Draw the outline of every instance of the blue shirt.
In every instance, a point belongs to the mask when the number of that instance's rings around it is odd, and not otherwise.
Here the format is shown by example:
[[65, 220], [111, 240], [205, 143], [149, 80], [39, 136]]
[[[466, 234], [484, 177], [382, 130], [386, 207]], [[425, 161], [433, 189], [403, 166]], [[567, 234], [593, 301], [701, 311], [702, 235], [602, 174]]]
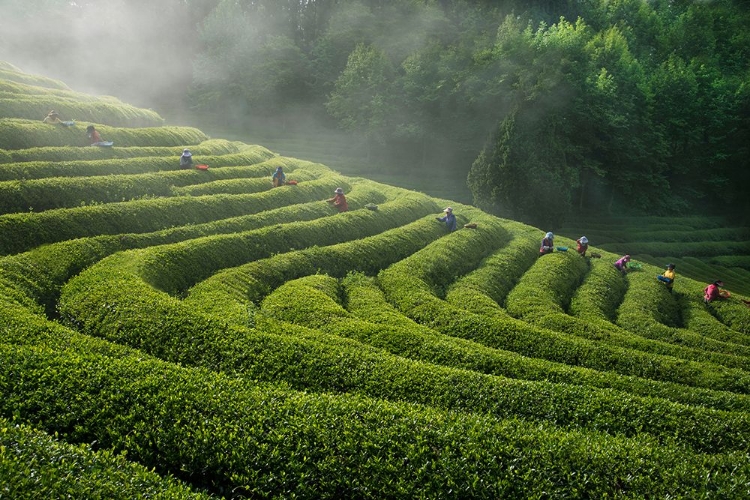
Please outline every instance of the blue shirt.
[[445, 222], [447, 227], [449, 231], [455, 231], [457, 227], [457, 223], [455, 215], [451, 212], [452, 213], [447, 213], [444, 217], [440, 218], [438, 218], [439, 221], [444, 222]]

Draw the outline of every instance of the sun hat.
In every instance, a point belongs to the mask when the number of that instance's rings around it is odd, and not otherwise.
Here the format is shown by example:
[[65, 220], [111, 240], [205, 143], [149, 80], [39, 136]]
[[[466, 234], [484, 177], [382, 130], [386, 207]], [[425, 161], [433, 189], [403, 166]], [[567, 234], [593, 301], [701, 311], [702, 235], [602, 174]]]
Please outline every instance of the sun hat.
[[183, 156], [189, 157], [192, 156], [191, 151], [190, 153], [189, 149], [184, 149], [183, 154]]
[[580, 239], [580, 241], [582, 244], [586, 244], [588, 243], [588, 239], [584, 236], [583, 235]]
[[546, 238], [550, 238], [550, 239], [554, 238], [554, 234], [551, 232], [547, 232], [545, 236]]
[[453, 207], [446, 207], [443, 211], [443, 212], [450, 213], [451, 213], [453, 209], [451, 208]]
[[343, 194], [343, 189], [340, 187], [338, 187], [334, 192], [337, 194]]

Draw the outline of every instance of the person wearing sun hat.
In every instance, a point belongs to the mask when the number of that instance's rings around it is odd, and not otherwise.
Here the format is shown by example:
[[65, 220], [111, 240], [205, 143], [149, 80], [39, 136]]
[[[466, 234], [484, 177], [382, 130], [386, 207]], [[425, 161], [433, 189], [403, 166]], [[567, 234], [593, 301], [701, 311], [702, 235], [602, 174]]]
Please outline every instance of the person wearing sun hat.
[[580, 255], [585, 257], [586, 252], [588, 248], [588, 239], [585, 237], [587, 236], [583, 236], [576, 240], [577, 245], [576, 250]]
[[436, 217], [437, 220], [445, 223], [447, 228], [449, 232], [455, 231], [457, 227], [457, 223], [455, 215], [454, 216], [452, 207], [446, 207], [443, 211], [445, 215], [442, 217]]
[[182, 154], [180, 158], [180, 169], [190, 169], [193, 164], [192, 155], [189, 149], [184, 149]]
[[43, 123], [54, 124], [62, 124], [63, 122], [60, 118], [59, 114], [54, 110], [51, 110], [45, 118], [43, 119]]
[[540, 256], [548, 254], [554, 252], [554, 234], [551, 232], [547, 232], [541, 243], [540, 250], [539, 249]]
[[671, 263], [666, 266], [666, 270], [664, 271], [662, 275], [657, 276], [658, 280], [664, 283], [670, 293], [672, 293], [674, 283], [675, 275], [675, 264]]
[[348, 205], [342, 188], [338, 187], [334, 192], [334, 197], [326, 200], [328, 203], [332, 203], [338, 210], [340, 212], [344, 212], [348, 211]]
[[273, 187], [277, 187], [285, 185], [286, 178], [285, 174], [283, 170], [282, 166], [278, 166], [272, 176], [272, 183]]

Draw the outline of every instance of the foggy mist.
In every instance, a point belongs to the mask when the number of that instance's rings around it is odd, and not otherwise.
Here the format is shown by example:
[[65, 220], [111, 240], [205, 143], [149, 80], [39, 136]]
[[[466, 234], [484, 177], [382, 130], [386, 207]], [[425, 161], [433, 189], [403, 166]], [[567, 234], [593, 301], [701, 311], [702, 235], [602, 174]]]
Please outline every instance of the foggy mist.
[[[26, 1], [4, 0], [0, 4], [0, 60], [8, 61], [26, 72], [38, 74], [61, 80], [75, 90], [98, 95], [112, 95], [137, 106], [153, 108], [159, 103], [158, 112], [170, 111], [169, 107], [177, 107], [190, 81], [192, 71], [190, 55], [198, 31], [187, 19], [165, 9], [160, 1], [160, 12], [147, 1], [114, 0], [103, 2], [80, 0], [75, 1], [47, 0]], [[180, 37], [172, 36], [177, 32], [183, 33]]]

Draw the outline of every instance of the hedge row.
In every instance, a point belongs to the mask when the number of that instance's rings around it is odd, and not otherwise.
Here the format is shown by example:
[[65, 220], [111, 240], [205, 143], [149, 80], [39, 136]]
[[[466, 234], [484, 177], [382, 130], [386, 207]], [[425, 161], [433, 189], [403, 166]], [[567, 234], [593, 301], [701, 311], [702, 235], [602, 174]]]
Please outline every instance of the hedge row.
[[0, 476], [3, 480], [0, 490], [0, 496], [18, 500], [45, 498], [128, 499], [152, 498], [161, 499], [192, 499], [211, 498], [207, 495], [191, 491], [188, 487], [169, 477], [162, 477], [142, 466], [129, 461], [122, 455], [117, 455], [108, 450], [95, 451], [88, 445], [71, 445], [24, 425], [15, 424], [0, 417]]
[[[630, 286], [618, 313], [617, 324], [637, 335], [667, 342], [672, 342], [702, 350], [707, 361], [749, 370], [750, 364], [747, 358], [750, 352], [747, 346], [715, 340], [703, 335], [680, 327], [682, 321], [679, 301], [654, 277], [661, 271], [648, 265], [643, 272], [631, 273], [628, 278]], [[675, 286], [680, 290], [682, 285], [678, 282]]]
[[722, 256], [715, 256], [709, 260], [711, 261], [709, 262], [717, 264], [723, 267], [731, 268], [735, 267], [750, 271], [750, 255], [726, 256], [720, 255]]
[[[365, 238], [410, 222], [428, 211], [431, 204], [424, 196], [405, 196], [399, 200], [383, 204], [377, 213], [365, 209], [355, 210], [374, 200], [375, 193], [364, 189], [360, 190], [355, 187], [348, 198], [352, 211], [332, 217], [326, 217], [305, 221], [293, 221], [243, 233], [220, 235], [143, 250], [139, 274], [145, 281], [165, 292], [176, 295], [186, 292], [188, 288], [219, 270], [238, 266], [280, 253]], [[325, 205], [331, 214], [336, 210]], [[285, 189], [296, 190], [296, 186]], [[133, 267], [132, 260], [127, 267]]]
[[679, 243], [688, 242], [692, 243], [703, 242], [746, 241], [750, 236], [750, 228], [744, 227], [727, 227], [723, 224], [716, 224], [709, 227], [692, 227], [685, 225], [678, 227], [659, 225], [646, 225], [640, 222], [635, 227], [617, 226], [615, 230], [610, 227], [606, 229], [578, 228], [566, 228], [561, 231], [568, 235], [575, 235], [574, 240], [584, 233], [591, 242], [596, 242], [597, 246], [619, 243], [639, 245], [644, 242], [660, 242]]
[[[382, 392], [388, 388], [394, 391], [403, 391], [405, 387], [412, 398], [417, 396], [417, 388], [423, 383], [427, 388], [421, 394], [429, 393], [436, 397], [435, 388], [439, 386], [438, 381], [419, 381], [430, 374], [421, 374], [417, 367], [411, 365], [402, 367], [399, 363], [359, 353], [359, 349], [351, 349], [349, 353], [341, 349], [330, 352], [331, 348], [309, 355], [310, 347], [301, 352], [303, 346], [298, 342], [286, 347], [294, 349], [293, 359], [286, 359], [290, 354], [286, 353], [279, 341], [251, 342], [247, 338], [240, 347], [232, 348], [225, 334], [221, 334], [221, 327], [179, 310], [177, 303], [157, 305], [153, 292], [134, 286], [132, 280], [125, 282], [122, 270], [117, 279], [109, 279], [110, 289], [106, 291], [108, 297], [100, 297], [97, 286], [89, 282], [81, 285], [84, 295], [69, 297], [70, 303], [87, 311], [94, 311], [98, 321], [102, 321], [102, 315], [108, 316], [104, 323], [111, 323], [109, 327], [102, 325], [98, 327], [86, 321], [79, 323], [89, 333], [110, 332], [114, 329], [129, 333], [139, 340], [148, 339], [158, 345], [159, 353], [171, 359], [176, 355], [184, 363], [186, 355], [200, 356], [203, 362], [209, 360], [220, 369], [249, 372], [256, 378], [261, 373], [270, 375], [274, 380], [281, 379], [308, 389], [365, 391], [383, 397], [396, 395]], [[446, 394], [455, 394], [455, 386], [459, 385], [478, 397], [474, 404], [503, 401], [497, 408], [510, 408], [514, 406], [502, 399], [500, 394], [507, 394], [508, 387], [504, 386], [491, 393], [457, 373], [450, 376], [445, 389]], [[554, 396], [542, 399], [552, 406], [541, 409], [537, 406], [530, 409], [530, 414], [551, 415], [551, 408], [562, 408], [575, 407], [581, 412], [577, 418], [586, 420], [597, 413], [590, 408], [609, 407], [613, 405], [599, 401], [588, 405], [572, 394], [588, 391], [580, 388], [568, 395], [575, 400], [567, 405]], [[710, 425], [693, 422], [697, 426], [704, 427], [700, 446], [731, 446], [729, 442], [739, 443], [739, 436], [728, 439]], [[161, 335], [180, 320], [193, 329], [183, 343], [167, 338], [154, 339], [153, 335]], [[673, 425], [667, 415], [661, 414], [655, 420], [664, 426]], [[635, 412], [641, 407], [633, 400], [628, 400], [627, 407]], [[142, 326], [138, 331], [132, 331], [128, 323], [139, 322]], [[630, 413], [622, 422], [642, 421]], [[532, 400], [538, 399], [538, 391], [534, 390], [528, 397]], [[669, 435], [680, 434], [674, 428], [663, 431]], [[610, 426], [611, 432], [623, 432], [624, 423], [613, 430]], [[91, 308], [94, 302], [107, 305], [103, 308]], [[739, 421], [732, 428], [738, 432], [743, 427]], [[129, 306], [126, 301], [141, 303], [140, 307]], [[154, 352], [154, 347], [140, 345], [148, 352]], [[456, 401], [474, 401], [464, 395]], [[550, 417], [559, 421], [564, 419], [563, 414]], [[487, 406], [479, 406], [474, 411], [487, 411]], [[659, 404], [653, 411], [667, 411]], [[61, 302], [61, 310], [65, 311], [65, 296]], [[721, 422], [725, 420], [726, 415], [716, 416]], [[112, 291], [121, 294], [120, 298], [113, 297]], [[606, 427], [605, 422], [598, 422], [597, 427]], [[523, 402], [522, 407], [526, 409], [531, 402]], [[709, 417], [704, 416], [695, 418], [700, 421]], [[357, 370], [354, 363], [364, 365]], [[204, 343], [199, 337], [209, 338]], [[548, 388], [545, 393], [556, 392]], [[160, 330], [148, 332], [148, 328]], [[392, 387], [393, 380], [399, 381]], [[259, 352], [258, 344], [263, 346]], [[82, 300], [90, 303], [81, 304]]]
[[610, 370], [623, 374], [674, 382], [692, 386], [746, 393], [750, 392], [750, 378], [746, 372], [705, 363], [692, 362], [605, 345], [589, 340], [571, 337], [565, 334], [533, 326], [509, 316], [501, 310], [493, 314], [477, 315], [449, 304], [435, 296], [431, 281], [429, 268], [440, 260], [439, 268], [447, 265], [440, 252], [430, 250], [413, 255], [379, 274], [379, 282], [383, 288], [389, 301], [393, 303], [406, 315], [422, 324], [452, 336], [474, 340], [490, 347], [514, 351], [524, 355], [600, 370]]
[[[127, 255], [117, 254], [88, 269], [69, 282], [64, 288], [59, 308], [63, 318], [85, 333], [123, 343], [168, 360], [230, 371], [252, 372], [253, 376], [274, 380], [282, 368], [293, 373], [301, 369], [293, 359], [305, 354], [312, 347], [300, 348], [296, 342], [267, 340], [267, 334], [245, 334], [242, 327], [254, 319], [248, 313], [249, 299], [259, 299], [255, 290], [221, 287], [236, 284], [238, 273], [244, 270], [246, 282], [257, 283], [251, 276], [266, 273], [283, 282], [287, 276], [312, 274], [323, 265], [330, 271], [348, 272], [347, 265], [356, 258], [359, 266], [380, 266], [435, 238], [437, 234], [433, 224], [427, 224], [423, 220], [358, 241], [326, 247], [284, 253], [243, 266], [229, 273], [219, 273], [192, 289], [187, 300], [180, 301], [154, 289], [128, 266]], [[320, 359], [337, 358], [317, 353], [330, 348], [316, 343], [310, 363], [318, 363]], [[273, 370], [261, 364], [272, 361], [281, 358]], [[389, 246], [409, 236], [408, 242], [395, 248]], [[268, 284], [261, 284], [261, 292], [267, 292]], [[227, 274], [235, 280], [228, 283]], [[282, 344], [290, 345], [282, 350]]]
[[[46, 124], [38, 120], [34, 121], [19, 119], [0, 118], [0, 149], [22, 149], [34, 147], [59, 146], [81, 146], [90, 147], [86, 132], [87, 123], [82, 123], [81, 126], [68, 127]], [[209, 138], [198, 129], [190, 127], [166, 126], [142, 128], [116, 128], [104, 125], [95, 124], [103, 140], [115, 142], [114, 147], [147, 146], [188, 146], [201, 143]]]
[[660, 445], [646, 438], [630, 439], [593, 433], [566, 432], [513, 420], [500, 422], [485, 416], [457, 414], [362, 398], [304, 394], [246, 383], [225, 376], [131, 356], [117, 359], [99, 355], [39, 348], [1, 346], [0, 351], [0, 412], [33, 423], [75, 442], [97, 442], [100, 446], [124, 452], [145, 466], [171, 473], [223, 495], [263, 497], [370, 498], [399, 497], [441, 498], [456, 495], [486, 498], [552, 496], [703, 496], [709, 492], [729, 499], [746, 494], [747, 462], [732, 454], [710, 456], [690, 453], [682, 446]]
[[[181, 155], [184, 147], [174, 146], [172, 147], [134, 147], [100, 148], [58, 147], [44, 147], [15, 150], [0, 150], [0, 163], [43, 162], [53, 162], [97, 160], [119, 158], [131, 158], [160, 156], [177, 157]], [[242, 152], [250, 149], [259, 150], [265, 150], [270, 158], [274, 154], [264, 148], [244, 144], [240, 142], [221, 139], [209, 139], [198, 144], [190, 146], [191, 153], [198, 155], [224, 155]], [[16, 178], [33, 178], [28, 176], [20, 176]], [[4, 167], [0, 167], [1, 173]]]
[[[679, 246], [680, 250], [681, 256], [702, 257], [712, 257], [716, 255], [747, 255], [750, 251], [750, 241], [717, 241], [685, 242]], [[629, 241], [624, 245], [630, 255], [643, 254], [648, 254], [657, 257], [669, 256], [674, 253], [674, 243], [655, 241]], [[611, 252], [618, 253], [618, 248], [621, 253], [624, 244], [609, 243], [604, 244], [599, 244], [598, 247]]]
[[[523, 274], [537, 260], [539, 243], [538, 239], [539, 231], [535, 228], [507, 220], [503, 222], [512, 235], [512, 239], [508, 244], [489, 256], [468, 274], [462, 277], [449, 287], [446, 300], [457, 307], [462, 307], [472, 312], [480, 314], [486, 309], [498, 309], [504, 303], [507, 296], [514, 287]], [[481, 296], [470, 292], [477, 289], [482, 292]]]
[[17, 81], [0, 78], [0, 94], [5, 98], [11, 98], [29, 96], [57, 97], [65, 99], [72, 99], [76, 101], [83, 102], [103, 101], [104, 102], [123, 102], [112, 96], [97, 96], [82, 93], [68, 89], [55, 89]]
[[[627, 294], [621, 311], [634, 311], [631, 317], [640, 321], [639, 326], [625, 330], [616, 327], [608, 321], [589, 317], [582, 319], [566, 315], [567, 304], [590, 261], [575, 254], [559, 252], [540, 259], [525, 275], [509, 296], [507, 302], [508, 312], [513, 316], [538, 326], [615, 346], [659, 355], [674, 356], [682, 359], [720, 364], [731, 368], [748, 369], [748, 360], [736, 356], [750, 354], [750, 350], [741, 346], [710, 340], [688, 330], [671, 328], [661, 325], [656, 318], [649, 319], [645, 312], [669, 311], [671, 305], [673, 315], [679, 314], [673, 301], [663, 304], [670, 297], [652, 296], [642, 291]], [[610, 274], [599, 274], [592, 279], [594, 289], [599, 289], [607, 283], [624, 279]], [[576, 289], [587, 288], [586, 281]], [[637, 304], [629, 305], [627, 300], [635, 300]]]
[[612, 254], [604, 253], [601, 258], [592, 258], [589, 262], [590, 269], [583, 283], [576, 291], [570, 303], [570, 313], [583, 320], [614, 322], [616, 318], [616, 311], [624, 298], [627, 287], [627, 280], [622, 279], [618, 270], [614, 268], [613, 263], [618, 257]]
[[566, 312], [571, 298], [581, 283], [588, 270], [588, 260], [582, 257], [575, 252], [555, 252], [539, 258], [529, 269], [507, 296], [505, 305], [508, 313], [515, 317], [533, 323], [535, 319], [555, 312], [561, 313]]
[[[732, 329], [718, 320], [715, 314], [715, 303], [707, 304], [703, 303], [703, 291], [705, 284], [690, 280], [684, 280], [680, 288], [681, 293], [676, 297], [680, 304], [683, 322], [685, 327], [708, 338], [724, 342], [739, 344], [746, 347], [750, 345], [750, 335]], [[731, 297], [730, 301], [734, 302], [737, 300]]]
[[38, 75], [32, 75], [18, 71], [15, 69], [0, 69], [0, 81], [5, 80], [24, 84], [52, 89], [65, 90], [70, 90], [70, 88], [64, 83], [58, 80]]
[[[266, 175], [262, 178], [249, 178], [251, 175], [246, 175], [245, 178], [234, 178], [215, 180], [203, 183], [196, 183], [180, 187], [175, 187], [170, 191], [175, 195], [182, 195], [199, 196], [217, 194], [240, 194], [267, 190], [273, 187], [271, 177], [273, 172], [264, 172]], [[296, 170], [292, 167], [285, 170], [288, 179], [292, 177], [298, 182], [308, 182], [319, 177], [320, 175], [308, 169], [302, 169]], [[295, 185], [289, 184], [283, 189], [296, 189]], [[242, 177], [238, 175], [235, 177]]]
[[153, 110], [140, 108], [127, 104], [96, 101], [80, 101], [50, 96], [38, 96], [15, 96], [11, 98], [0, 98], [0, 118], [18, 118], [42, 121], [52, 109], [58, 112], [62, 120], [71, 120], [77, 122], [74, 126], [84, 130], [87, 123], [101, 123], [117, 127], [154, 127], [164, 125], [164, 119]]
[[[599, 371], [524, 356], [513, 352], [490, 348], [472, 341], [440, 334], [436, 331], [418, 324], [398, 311], [387, 301], [383, 292], [373, 281], [354, 273], [343, 280], [345, 306], [350, 312], [360, 319], [390, 328], [383, 334], [369, 334], [366, 342], [398, 355], [464, 369], [518, 379], [553, 382], [619, 390], [636, 395], [660, 398], [684, 404], [703, 406], [723, 410], [737, 410], [746, 411], [750, 409], [750, 398], [744, 395], [698, 388], [677, 384], [621, 375], [613, 372]], [[466, 306], [478, 304], [497, 304], [475, 288], [467, 287], [461, 295]], [[450, 290], [447, 300], [458, 288], [458, 281]], [[363, 330], [355, 332], [360, 335], [366, 334]]]
[[724, 324], [733, 329], [746, 335], [750, 335], [750, 307], [740, 299], [734, 297], [729, 300], [721, 301], [716, 301], [712, 303], [712, 313]]
[[[688, 276], [703, 283], [704, 287], [715, 280], [720, 279], [725, 283], [724, 288], [732, 292], [750, 296], [750, 272], [740, 268], [734, 268], [711, 262], [713, 259], [698, 258], [692, 257], [664, 257], [666, 258], [655, 259], [651, 258], [649, 262], [658, 266], [663, 266], [665, 262], [674, 262], [681, 275]], [[724, 256], [731, 259], [734, 256]]]
[[[669, 402], [587, 387], [524, 381], [488, 376], [465, 370], [457, 370], [433, 364], [389, 362], [385, 359], [366, 373], [352, 368], [340, 376], [353, 391], [380, 398], [400, 400], [448, 409], [490, 414], [501, 418], [518, 417], [527, 420], [549, 421], [557, 425], [594, 429], [614, 434], [633, 436], [643, 432], [686, 443], [698, 450], [712, 452], [728, 449], [744, 449], [750, 434], [750, 415], [744, 412], [729, 413], [684, 406]], [[334, 279], [319, 275], [286, 282], [264, 299], [261, 312], [279, 320], [368, 343], [370, 337], [393, 336], [399, 329], [375, 325], [351, 316], [334, 300], [339, 296], [338, 282]], [[314, 334], [307, 338], [316, 339], [320, 335]], [[607, 408], [607, 412], [599, 412], [599, 408]], [[733, 427], [728, 435], [726, 427]]]
[[255, 213], [292, 204], [327, 198], [337, 186], [348, 186], [341, 176], [328, 174], [315, 181], [306, 182], [293, 189], [278, 189], [262, 193], [239, 195], [220, 195], [197, 197], [179, 197], [150, 199], [66, 209], [51, 210], [38, 213], [20, 213], [0, 215], [0, 254], [9, 254], [23, 252], [45, 243], [52, 243], [74, 238], [106, 234], [116, 234], [132, 232], [150, 232], [186, 224], [204, 223], [219, 219]]
[[[223, 193], [230, 194], [244, 194], [270, 190], [271, 186], [270, 177], [277, 166], [284, 165], [292, 172], [296, 167], [290, 160], [274, 159], [247, 167], [219, 168], [204, 171], [196, 170], [162, 171], [155, 173], [140, 174], [104, 175], [89, 177], [72, 177], [36, 179], [25, 181], [0, 181], [0, 214], [18, 212], [41, 211], [59, 208], [69, 208], [92, 204], [109, 203], [151, 197], [163, 197], [175, 195], [199, 195]], [[300, 180], [310, 181], [319, 177], [323, 170], [300, 171]], [[224, 187], [233, 185], [234, 189]]]
[[[330, 206], [317, 200], [312, 202], [297, 204], [263, 211], [259, 213], [236, 217], [200, 224], [192, 224], [149, 233], [108, 235], [79, 238], [37, 247], [27, 252], [0, 259], [0, 277], [32, 299], [32, 304], [42, 304], [51, 316], [56, 314], [56, 304], [60, 288], [73, 276], [106, 256], [119, 251], [166, 244], [218, 234], [234, 233], [257, 229], [290, 221], [314, 220], [331, 214]], [[362, 182], [355, 187], [355, 196], [381, 203], [386, 199], [380, 186]]]
[[[56, 177], [83, 177], [122, 174], [130, 174], [151, 173], [163, 171], [175, 171], [179, 169], [179, 155], [167, 156], [161, 155], [150, 157], [126, 158], [57, 162], [59, 161], [26, 162], [7, 164], [0, 164], [0, 181], [13, 180], [25, 180], [44, 179]], [[261, 146], [245, 148], [238, 153], [197, 156], [198, 162], [204, 162], [213, 168], [242, 165], [250, 165], [277, 157], [272, 153]], [[287, 159], [282, 165], [297, 163], [298, 160]]]

